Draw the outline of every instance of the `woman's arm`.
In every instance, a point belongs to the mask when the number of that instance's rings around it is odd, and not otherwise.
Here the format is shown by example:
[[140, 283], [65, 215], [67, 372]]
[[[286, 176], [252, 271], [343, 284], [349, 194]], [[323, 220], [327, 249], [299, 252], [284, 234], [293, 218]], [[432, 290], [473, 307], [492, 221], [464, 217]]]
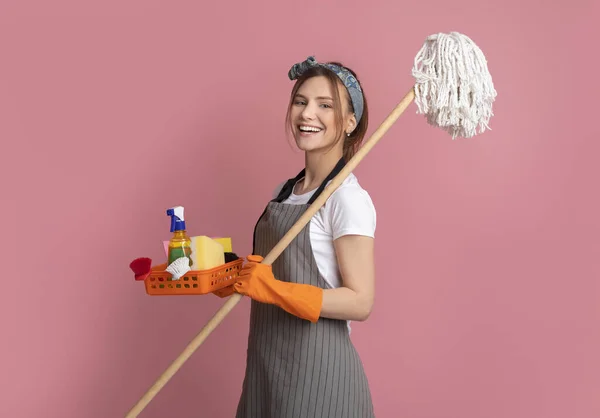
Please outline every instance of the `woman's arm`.
[[333, 319], [360, 321], [365, 321], [370, 315], [374, 302], [375, 273], [374, 260], [374, 239], [370, 237], [357, 235], [345, 235], [334, 241], [334, 245], [342, 280], [342, 286], [335, 289], [327, 289], [323, 291], [323, 298], [320, 316]]
[[272, 266], [261, 263], [264, 258], [254, 255], [248, 256], [248, 261], [240, 271], [237, 282], [233, 285], [233, 291], [250, 297], [259, 302], [277, 305], [289, 313], [312, 322], [317, 322], [319, 317], [343, 320], [364, 321], [369, 317], [373, 305], [374, 295], [374, 239], [368, 236], [356, 235], [345, 235], [334, 241], [334, 245], [342, 280], [342, 287], [334, 289], [325, 289], [312, 285], [281, 281], [275, 278], [272, 271]]

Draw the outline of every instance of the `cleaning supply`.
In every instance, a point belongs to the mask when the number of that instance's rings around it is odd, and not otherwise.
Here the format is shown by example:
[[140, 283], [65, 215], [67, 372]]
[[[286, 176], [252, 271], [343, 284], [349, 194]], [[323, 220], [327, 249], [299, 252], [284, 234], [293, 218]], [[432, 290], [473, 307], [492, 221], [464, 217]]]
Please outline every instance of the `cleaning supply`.
[[225, 263], [229, 263], [235, 261], [239, 259], [239, 256], [236, 254], [232, 252], [225, 252], [224, 255]]
[[165, 270], [172, 275], [171, 280], [178, 280], [188, 272], [191, 270], [190, 264], [189, 263], [189, 259], [186, 257], [180, 257], [172, 262]]
[[216, 267], [225, 263], [225, 257], [223, 245], [210, 237], [201, 235], [202, 236], [195, 236], [191, 238], [191, 250], [192, 270], [207, 270]]
[[213, 237], [213, 241], [214, 240], [218, 242], [223, 246], [224, 254], [224, 263], [228, 263], [236, 260], [240, 258], [233, 252], [232, 247], [232, 241], [230, 237]]
[[[224, 263], [229, 263], [238, 260], [240, 257], [235, 253], [232, 250], [231, 238], [211, 238], [215, 241], [219, 243], [223, 246], [224, 256]], [[169, 248], [169, 241], [167, 240], [162, 242], [164, 249], [165, 254], [168, 258]], [[194, 242], [195, 237], [189, 238]], [[202, 264], [201, 262], [197, 264]]]
[[151, 266], [152, 260], [147, 257], [140, 257], [132, 261], [129, 266], [134, 273], [135, 280], [143, 281], [148, 277], [151, 271]]
[[223, 247], [224, 252], [228, 253], [232, 252], [232, 245], [231, 238], [227, 237], [213, 237], [212, 239], [220, 243]]
[[167, 263], [163, 263], [158, 265], [152, 266], [152, 259], [147, 257], [140, 257], [133, 260], [130, 264], [130, 268], [134, 273], [134, 277], [136, 281], [144, 281], [150, 276], [153, 271], [164, 271], [167, 267]]
[[171, 226], [170, 231], [173, 235], [169, 242], [168, 249], [168, 263], [169, 265], [181, 257], [188, 257], [190, 268], [192, 264], [191, 255], [191, 240], [187, 235], [186, 230], [186, 226], [184, 218], [184, 208], [181, 206], [177, 206], [167, 210], [167, 215], [171, 217]]

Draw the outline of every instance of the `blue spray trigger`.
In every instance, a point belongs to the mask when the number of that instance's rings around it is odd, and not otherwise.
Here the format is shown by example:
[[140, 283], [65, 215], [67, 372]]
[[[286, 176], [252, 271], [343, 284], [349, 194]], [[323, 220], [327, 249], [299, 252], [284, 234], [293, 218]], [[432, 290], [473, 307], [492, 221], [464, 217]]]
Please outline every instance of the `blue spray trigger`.
[[169, 216], [171, 216], [171, 225], [170, 232], [178, 231], [186, 229], [185, 222], [183, 214], [183, 209], [182, 205], [177, 207], [174, 207], [167, 210], [166, 213]]

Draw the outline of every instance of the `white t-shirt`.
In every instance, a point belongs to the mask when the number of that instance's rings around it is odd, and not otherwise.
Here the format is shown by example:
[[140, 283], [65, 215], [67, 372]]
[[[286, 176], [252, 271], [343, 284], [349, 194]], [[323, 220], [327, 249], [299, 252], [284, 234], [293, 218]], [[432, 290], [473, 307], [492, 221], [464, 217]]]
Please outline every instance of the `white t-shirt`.
[[[334, 240], [344, 235], [362, 235], [374, 237], [376, 226], [376, 211], [370, 196], [360, 185], [355, 175], [350, 173], [340, 186], [333, 192], [326, 202], [310, 220], [310, 238], [314, 256], [320, 273], [330, 288], [336, 288], [341, 286], [342, 282], [333, 243]], [[298, 196], [294, 192], [282, 203], [291, 204], [307, 204], [316, 190]], [[285, 181], [278, 186], [274, 192], [273, 198], [277, 197]]]

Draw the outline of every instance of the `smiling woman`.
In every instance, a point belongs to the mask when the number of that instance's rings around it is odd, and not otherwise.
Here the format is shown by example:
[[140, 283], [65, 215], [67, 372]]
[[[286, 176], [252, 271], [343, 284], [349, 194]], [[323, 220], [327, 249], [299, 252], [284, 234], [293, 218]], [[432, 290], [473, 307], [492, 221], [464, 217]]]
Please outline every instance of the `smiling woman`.
[[[368, 126], [368, 109], [366, 100], [355, 72], [339, 63], [335, 62], [324, 65], [312, 66], [302, 73], [292, 91], [290, 105], [286, 119], [287, 125], [294, 136], [300, 149], [307, 151], [298, 142], [301, 131], [318, 132], [328, 128], [329, 139], [332, 147], [346, 135], [343, 144], [343, 152], [344, 158], [347, 162], [354, 154], [365, 136]], [[342, 68], [347, 71], [346, 77], [349, 81], [349, 85], [356, 93], [351, 94], [344, 84], [343, 80], [331, 69]], [[321, 122], [327, 123], [327, 126], [314, 126], [309, 123], [311, 118], [321, 118]], [[313, 62], [310, 58], [304, 62], [309, 64]], [[292, 69], [289, 75], [294, 76], [293, 72], [298, 70]], [[304, 129], [300, 125], [303, 121], [306, 125]], [[302, 63], [298, 65], [306, 65]]]
[[367, 418], [374, 416], [369, 385], [360, 358], [349, 337], [351, 320], [365, 321], [370, 315], [374, 299], [374, 240], [376, 212], [369, 195], [360, 185], [354, 174], [349, 175], [272, 265], [262, 264], [262, 257], [266, 256], [316, 199], [355, 153], [364, 138], [368, 123], [368, 111], [364, 94], [354, 72], [338, 63], [319, 64], [312, 57], [290, 69], [289, 78], [297, 81], [292, 90], [286, 121], [299, 149], [305, 152], [305, 166], [299, 174], [280, 184], [255, 226], [253, 252], [240, 274], [238, 282], [229, 289], [228, 293], [237, 292], [252, 298], [245, 379], [236, 417], [290, 418], [294, 417]]

